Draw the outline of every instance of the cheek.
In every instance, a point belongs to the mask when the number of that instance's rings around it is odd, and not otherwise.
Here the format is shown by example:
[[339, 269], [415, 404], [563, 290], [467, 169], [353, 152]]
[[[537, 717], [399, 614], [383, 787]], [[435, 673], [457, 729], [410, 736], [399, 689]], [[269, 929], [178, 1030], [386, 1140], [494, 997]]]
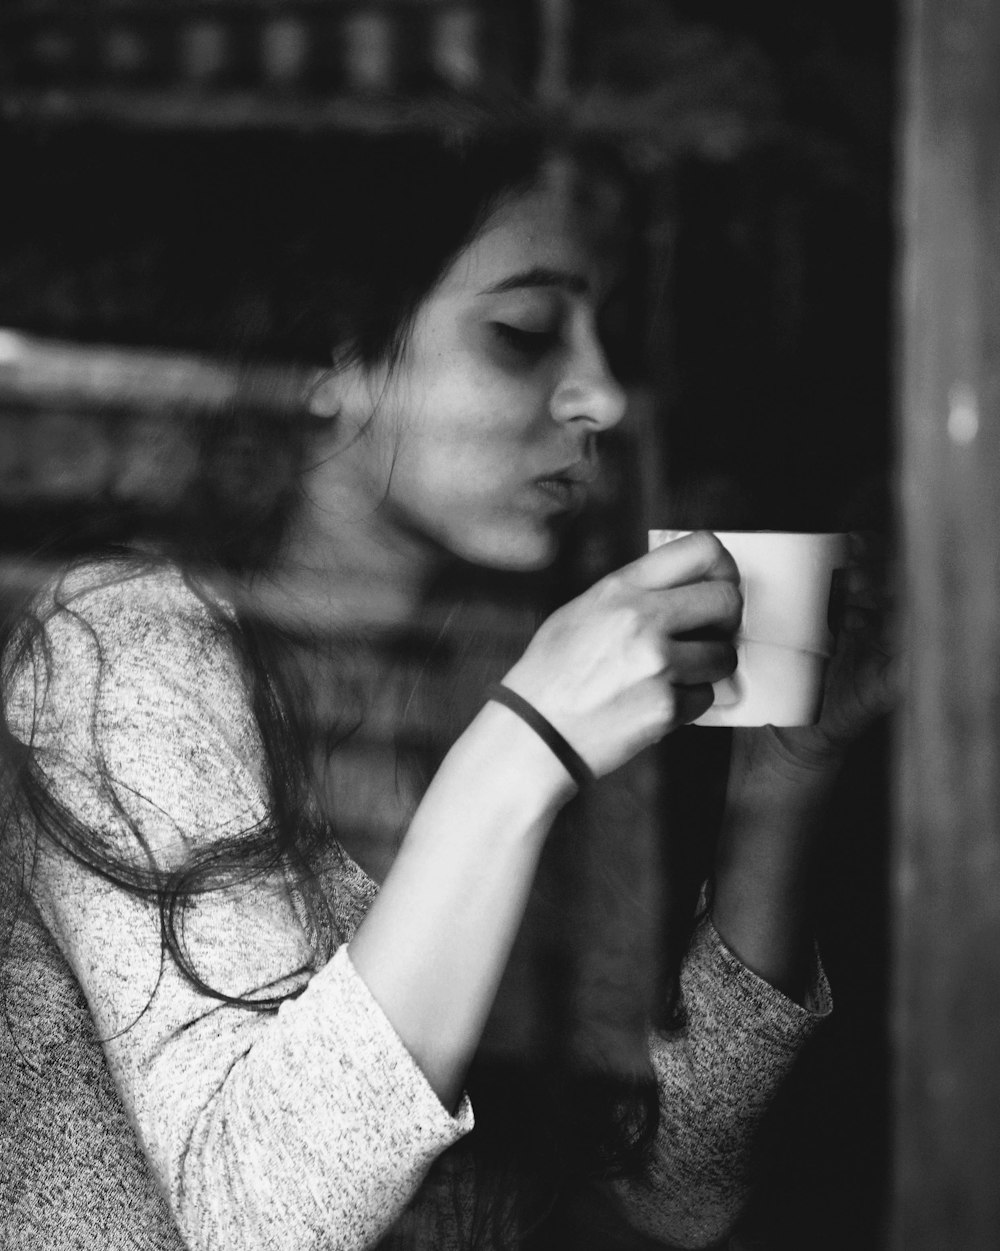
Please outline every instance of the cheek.
[[483, 505], [491, 487], [496, 487], [500, 469], [496, 454], [487, 452], [484, 444], [471, 435], [467, 438], [445, 442], [429, 439], [398, 457], [390, 482], [390, 491], [397, 501], [429, 517], [446, 516], [458, 508], [466, 511]]
[[457, 413], [437, 413], [436, 420], [424, 422], [419, 429], [411, 429], [399, 444], [395, 470], [416, 485], [423, 482], [448, 492], [487, 489], [516, 468], [520, 455], [530, 444], [530, 430], [512, 420], [510, 410], [480, 410], [470, 406]]
[[529, 438], [549, 412], [550, 381], [546, 370], [539, 367], [513, 370], [464, 356], [461, 363], [441, 370], [425, 391], [425, 400], [414, 417], [412, 429], [456, 446], [469, 442], [487, 444]]
[[551, 430], [542, 386], [536, 381], [498, 377], [496, 370], [466, 361], [463, 369], [439, 369], [433, 379], [424, 378], [416, 389], [423, 397], [419, 404], [409, 404], [397, 425], [399, 436], [393, 449], [389, 491], [402, 506], [419, 511], [424, 517], [460, 507], [472, 513], [489, 512], [531, 472], [533, 463], [544, 458], [531, 455], [535, 445], [542, 445]]

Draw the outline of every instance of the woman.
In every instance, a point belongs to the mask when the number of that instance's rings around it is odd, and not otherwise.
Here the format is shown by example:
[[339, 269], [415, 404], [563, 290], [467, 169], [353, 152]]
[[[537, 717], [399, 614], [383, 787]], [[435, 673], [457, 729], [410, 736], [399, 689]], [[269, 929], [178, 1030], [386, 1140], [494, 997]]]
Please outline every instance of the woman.
[[[624, 418], [625, 398], [608, 365], [598, 326], [614, 285], [622, 205], [620, 185], [586, 153], [524, 130], [381, 146], [351, 169], [350, 205], [331, 206], [328, 238], [288, 233], [290, 264], [277, 278], [314, 312], [308, 333], [334, 354], [307, 394], [311, 423], [275, 442], [295, 470], [240, 535], [208, 534], [203, 552], [127, 553], [70, 569], [37, 600], [5, 652], [5, 709], [18, 763], [19, 839], [7, 834], [8, 855], [24, 886], [10, 945], [7, 997], [16, 1055], [4, 1061], [18, 1123], [6, 1123], [0, 1198], [10, 1247], [324, 1248], [561, 1245], [544, 1214], [569, 1172], [600, 1181], [632, 1224], [656, 1240], [694, 1246], [718, 1240], [739, 1212], [754, 1126], [828, 1002], [808, 931], [805, 883], [822, 810], [843, 747], [885, 703], [858, 646], [841, 646], [819, 727], [746, 735], [737, 745], [710, 911], [686, 951], [680, 980], [684, 1026], [649, 1035], [644, 1070], [612, 1085], [584, 1145], [561, 1141], [573, 1164], [520, 1160], [510, 1109], [544, 1120], [546, 1108], [477, 1072], [477, 1053], [549, 834], [572, 799], [711, 705], [711, 683], [731, 672], [741, 607], [735, 563], [712, 535], [697, 534], [639, 558], [551, 614], [449, 747], [427, 787], [402, 767], [380, 799], [407, 815], [405, 837], [391, 858], [352, 844], [345, 813], [356, 777], [338, 773], [339, 740], [376, 713], [387, 686], [369, 661], [379, 640], [423, 618], [445, 573], [476, 567], [522, 574], [546, 569], [597, 473], [597, 438]], [[274, 202], [293, 205], [320, 185], [308, 161], [284, 182]], [[280, 340], [279, 299], [263, 319]], [[413, 233], [398, 238], [401, 204]]]

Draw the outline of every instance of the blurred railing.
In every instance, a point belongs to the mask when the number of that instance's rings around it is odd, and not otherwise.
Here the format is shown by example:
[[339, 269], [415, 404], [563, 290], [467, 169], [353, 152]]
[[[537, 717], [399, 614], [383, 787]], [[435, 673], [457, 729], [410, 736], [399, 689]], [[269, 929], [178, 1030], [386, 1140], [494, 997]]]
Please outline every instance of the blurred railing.
[[206, 418], [235, 406], [261, 417], [286, 420], [302, 413], [307, 387], [305, 373], [288, 366], [233, 367], [201, 357], [152, 350], [60, 342], [0, 329], [0, 508], [41, 507], [104, 499], [164, 508], [183, 497], [195, 458], [184, 419], [200, 415]]
[[6, 6], [2, 18], [4, 79], [28, 87], [128, 86], [166, 89], [170, 87], [334, 94], [418, 94], [443, 87], [470, 89], [504, 80], [513, 88], [528, 89], [533, 66], [532, 39], [519, 35], [534, 7], [529, 0], [305, 0], [290, 0], [279, 7], [265, 0], [180, 0], [169, 5], [141, 0], [116, 0], [91, 6], [24, 1]]

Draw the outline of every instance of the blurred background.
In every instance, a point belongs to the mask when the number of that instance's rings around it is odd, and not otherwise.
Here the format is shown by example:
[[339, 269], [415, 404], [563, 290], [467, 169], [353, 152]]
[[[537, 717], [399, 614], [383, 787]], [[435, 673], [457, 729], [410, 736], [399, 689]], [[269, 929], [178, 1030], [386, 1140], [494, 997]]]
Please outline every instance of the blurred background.
[[[186, 193], [221, 167], [267, 170], [284, 137], [320, 145], [347, 169], [352, 148], [369, 132], [448, 124], [450, 105], [499, 93], [542, 100], [617, 144], [641, 187], [642, 235], [622, 320], [620, 370], [630, 389], [631, 419], [609, 439], [610, 476], [570, 550], [568, 578], [586, 580], [641, 551], [649, 526], [890, 530], [892, 480], [891, 347], [896, 9], [886, 0], [810, 5], [785, 0], [327, 0], [6, 0], [0, 18], [0, 123], [4, 176], [0, 215], [0, 545], [8, 568], [17, 568], [55, 534], [62, 551], [95, 543], [106, 530], [155, 531], [183, 512], [194, 461], [178, 414], [213, 411], [239, 385], [223, 362], [226, 326], [251, 323], [273, 274], [236, 272], [216, 244], [229, 232], [252, 238], [256, 208], [230, 191], [209, 200]], [[809, 1050], [773, 1119], [756, 1198], [733, 1248], [856, 1250], [884, 1245], [888, 1149], [886, 742], [877, 732], [854, 752], [838, 795], [818, 933], [839, 1010]], [[726, 732], [682, 731], [665, 748], [664, 820], [689, 826], [693, 864], [705, 861], [712, 823], [701, 799], [725, 769]], [[279, 414], [289, 407], [295, 375], [269, 366], [309, 356], [294, 338], [268, 346], [255, 395]], [[174, 302], [183, 257], [186, 302]]]
[[[225, 276], [205, 270], [200, 325], [164, 307], [171, 231], [193, 249], [220, 229], [221, 206], [185, 202], [173, 183], [193, 179], [236, 142], [247, 152], [281, 134], [322, 136], [333, 152], [371, 130], [433, 124], [444, 101], [504, 91], [565, 104], [578, 121], [618, 140], [647, 194], [645, 255], [632, 296], [630, 372], [647, 386], [658, 449], [646, 470], [671, 488], [667, 502], [653, 494], [646, 503], [656, 520], [716, 524], [822, 528], [884, 520], [888, 393], [888, 336], [894, 15], [891, 4], [850, 2], [809, 12], [785, 0], [758, 3], [567, 0], [256, 0], [101, 0], [8, 0], [0, 17], [0, 105], [6, 166], [0, 268], [0, 324], [67, 339], [217, 350], [220, 326], [241, 298], [251, 314], [254, 290], [220, 289]], [[40, 447], [36, 450], [31, 493], [71, 489]], [[111, 486], [91, 463], [85, 489]]]

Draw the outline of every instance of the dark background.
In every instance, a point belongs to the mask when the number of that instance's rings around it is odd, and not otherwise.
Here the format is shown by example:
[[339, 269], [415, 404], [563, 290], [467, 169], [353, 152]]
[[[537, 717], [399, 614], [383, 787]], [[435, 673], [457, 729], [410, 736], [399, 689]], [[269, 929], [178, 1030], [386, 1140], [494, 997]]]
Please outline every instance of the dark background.
[[[565, 101], [597, 130], [618, 139], [642, 186], [646, 207], [643, 255], [632, 292], [630, 376], [651, 411], [650, 446], [618, 446], [619, 493], [632, 499], [640, 456], [654, 456], [639, 512], [625, 530], [588, 547], [595, 567], [628, 551], [643, 523], [726, 528], [875, 529], [891, 540], [895, 8], [884, 0], [815, 5], [776, 0], [748, 4], [716, 0], [577, 0], [566, 44]], [[256, 73], [249, 52], [262, 5], [215, 5], [213, 12], [240, 14], [231, 66], [192, 80], [153, 5], [111, 6], [151, 35], [156, 56], [129, 76], [102, 69], [94, 5], [9, 4], [0, 18], [0, 132], [6, 173], [0, 215], [0, 324], [71, 339], [218, 349], [218, 328], [234, 310], [232, 287], [206, 267], [200, 319], [171, 319], [164, 311], [164, 232], [185, 235], [150, 188], [239, 134], [241, 145], [284, 130], [322, 134], [334, 146], [371, 127], [424, 121], [443, 86], [411, 50], [430, 45], [421, 4], [366, 6], [408, 24], [410, 53], [381, 87], [354, 91], [334, 34], [297, 81], [277, 86]], [[837, 1003], [836, 1016], [810, 1047], [772, 1119], [771, 1144], [755, 1201], [734, 1246], [775, 1250], [880, 1247], [887, 1164], [886, 911], [886, 740], [878, 731], [854, 750], [838, 793], [820, 891], [819, 939]], [[62, 527], [116, 501], [114, 459], [77, 490], [66, 486], [66, 452], [37, 441], [16, 475], [0, 475], [0, 515], [8, 551], [57, 521]], [[474, 4], [495, 56], [480, 46], [477, 88], [530, 92], [547, 57], [542, 6]], [[689, 729], [670, 746], [671, 804], [688, 815], [725, 762], [725, 734]], [[306, 22], [330, 22], [365, 5], [286, 5]], [[42, 29], [63, 33], [63, 53], [38, 51]], [[701, 854], [711, 834], [692, 821], [693, 836]], [[175, 10], [201, 16], [212, 6], [191, 4]], [[590, 521], [599, 533], [611, 509]]]

